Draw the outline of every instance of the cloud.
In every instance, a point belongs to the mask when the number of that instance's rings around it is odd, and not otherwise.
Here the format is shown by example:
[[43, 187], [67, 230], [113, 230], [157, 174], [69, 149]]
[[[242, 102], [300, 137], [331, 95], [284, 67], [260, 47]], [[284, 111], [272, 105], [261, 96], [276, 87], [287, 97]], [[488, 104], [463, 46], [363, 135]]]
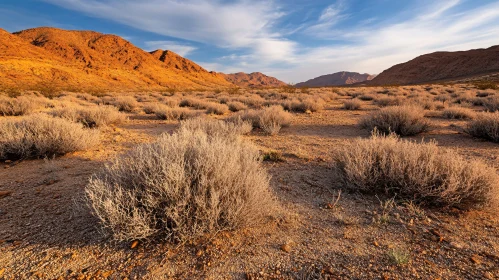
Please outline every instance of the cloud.
[[153, 51], [158, 49], [167, 50], [173, 51], [181, 56], [185, 56], [192, 52], [196, 50], [198, 48], [188, 45], [180, 44], [180, 43], [173, 41], [146, 41], [145, 43], [144, 41], [145, 49], [148, 51]]
[[122, 0], [46, 0], [44, 1], [63, 7], [85, 13], [92, 16], [112, 20], [139, 29], [163, 35], [212, 45], [220, 48], [237, 49], [246, 49], [252, 52], [257, 56], [261, 56], [269, 60], [279, 60], [285, 58], [293, 48], [294, 43], [282, 37], [280, 33], [271, 31], [276, 21], [284, 15], [278, 4], [273, 1], [262, 1], [241, 0], [230, 2], [223, 1], [193, 0], [152, 0], [146, 1]]

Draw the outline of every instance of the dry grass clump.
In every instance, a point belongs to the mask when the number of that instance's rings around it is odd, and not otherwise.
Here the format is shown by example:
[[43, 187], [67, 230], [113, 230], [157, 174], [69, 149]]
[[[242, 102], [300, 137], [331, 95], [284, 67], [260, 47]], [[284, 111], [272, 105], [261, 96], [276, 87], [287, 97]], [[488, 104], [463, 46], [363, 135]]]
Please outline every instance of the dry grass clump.
[[443, 118], [452, 119], [472, 119], [475, 117], [476, 113], [472, 110], [468, 108], [458, 107], [449, 107], [442, 112], [442, 116]]
[[487, 111], [494, 112], [499, 111], [499, 96], [493, 96], [483, 100], [483, 105], [486, 109]]
[[4, 120], [0, 122], [0, 159], [10, 159], [29, 158], [45, 156], [60, 155], [76, 151], [83, 150], [97, 143], [99, 136], [99, 131], [84, 129], [82, 125], [60, 118], [54, 118], [44, 114], [37, 114], [17, 120]]
[[469, 122], [465, 132], [475, 137], [482, 138], [494, 142], [499, 143], [499, 111], [492, 113], [480, 113], [476, 115], [475, 119]]
[[59, 109], [54, 110], [50, 113], [54, 116], [63, 118], [69, 120], [73, 122], [79, 122], [83, 124], [88, 127], [101, 127], [113, 124], [114, 125], [120, 124], [126, 121], [127, 117], [122, 113], [118, 111], [115, 107], [109, 106], [97, 106], [95, 107], [84, 107], [80, 108], [74, 107], [67, 107]]
[[375, 96], [371, 94], [363, 94], [357, 97], [357, 98], [364, 101], [371, 101], [375, 99]]
[[39, 99], [34, 96], [32, 98], [25, 96], [19, 96], [15, 98], [8, 97], [6, 96], [0, 95], [0, 114], [3, 116], [17, 116], [26, 115], [32, 113], [39, 107], [38, 102], [34, 98]]
[[223, 115], [229, 112], [229, 108], [227, 105], [218, 103], [209, 102], [206, 106], [206, 113], [209, 114]]
[[95, 214], [117, 240], [132, 240], [158, 237], [171, 240], [182, 241], [200, 236], [262, 223], [276, 210], [277, 204], [269, 188], [269, 176], [262, 166], [258, 150], [251, 144], [236, 138], [226, 138], [214, 135], [210, 136], [200, 129], [193, 130], [182, 128], [172, 135], [164, 134], [155, 143], [140, 145], [126, 154], [117, 158], [100, 173], [92, 176], [86, 190], [89, 203]]
[[121, 111], [128, 112], [132, 112], [136, 110], [136, 109], [139, 105], [135, 98], [131, 96], [118, 96], [120, 97], [115, 97], [111, 102], [111, 104], [115, 106]]
[[373, 131], [375, 128], [383, 134], [388, 134], [393, 132], [401, 136], [409, 136], [428, 131], [430, 129], [430, 125], [427, 119], [425, 119], [425, 112], [421, 107], [410, 105], [404, 106], [395, 106], [383, 108], [361, 119], [360, 126], [366, 129]]
[[378, 105], [379, 107], [396, 106], [401, 104], [402, 103], [402, 99], [401, 98], [393, 97], [379, 97], [381, 98], [377, 98], [374, 100], [374, 104]]
[[181, 100], [179, 104], [180, 107], [192, 107], [196, 109], [206, 109], [208, 104], [207, 102], [194, 98], [188, 98]]
[[290, 113], [285, 111], [281, 106], [275, 105], [277, 106], [272, 106], [259, 110], [247, 110], [239, 113], [233, 116], [230, 120], [232, 121], [241, 119], [241, 120], [250, 122], [254, 127], [262, 129], [266, 133], [270, 135], [276, 135], [280, 131], [282, 127], [286, 127], [290, 126], [292, 117]]
[[199, 116], [200, 114], [199, 112], [193, 111], [186, 108], [171, 108], [167, 106], [163, 105], [158, 108], [154, 113], [159, 119], [168, 120], [183, 120]]
[[494, 169], [478, 161], [468, 161], [453, 151], [440, 149], [435, 142], [419, 143], [401, 140], [394, 134], [384, 137], [375, 132], [371, 139], [359, 139], [340, 149], [335, 155], [335, 159], [341, 180], [346, 187], [356, 190], [367, 192], [380, 192], [395, 195], [400, 198], [405, 198], [437, 205], [458, 205], [462, 207], [473, 207], [484, 204], [496, 204], [499, 197], [499, 177]]
[[200, 130], [207, 134], [211, 137], [224, 137], [229, 138], [247, 134], [251, 132], [253, 128], [250, 122], [239, 119], [232, 121], [226, 122], [218, 120], [207, 119], [199, 117], [188, 120], [182, 121], [179, 128], [193, 131], [196, 130]]
[[306, 98], [301, 101], [297, 102], [292, 102], [291, 105], [291, 109], [292, 111], [305, 113], [306, 112], [316, 112], [324, 109], [325, 105], [325, 101], [320, 98]]
[[248, 108], [244, 103], [237, 101], [230, 101], [232, 102], [227, 102], [228, 107], [230, 111], [235, 112], [248, 109]]
[[359, 110], [362, 106], [362, 102], [360, 100], [356, 99], [350, 99], [352, 100], [347, 100], [343, 102], [343, 108], [347, 110]]

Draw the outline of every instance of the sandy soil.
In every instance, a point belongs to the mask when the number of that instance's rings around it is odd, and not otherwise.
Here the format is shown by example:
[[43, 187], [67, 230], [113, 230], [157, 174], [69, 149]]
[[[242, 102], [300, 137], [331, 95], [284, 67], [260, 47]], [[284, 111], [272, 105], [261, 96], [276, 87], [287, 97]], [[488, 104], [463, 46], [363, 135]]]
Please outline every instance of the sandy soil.
[[[258, 130], [245, 137], [260, 147], [262, 151], [277, 150], [283, 153], [284, 162], [264, 162], [265, 166], [272, 175], [272, 187], [287, 213], [285, 218], [259, 227], [232, 232], [224, 232], [185, 244], [155, 243], [115, 243], [100, 231], [98, 222], [81, 203], [86, 183], [90, 175], [100, 169], [107, 160], [138, 143], [152, 141], [161, 133], [174, 131], [177, 123], [158, 120], [143, 114], [130, 114], [129, 122], [118, 127], [108, 127], [102, 131], [102, 144], [92, 150], [70, 154], [53, 160], [31, 160], [3, 163], [0, 167], [0, 279], [361, 279], [499, 279], [499, 216], [492, 210], [476, 210], [464, 212], [456, 208], [440, 210], [424, 208], [422, 212], [400, 202], [387, 207], [381, 207], [390, 197], [366, 195], [342, 191], [332, 168], [331, 153], [346, 142], [357, 137], [368, 137], [369, 133], [356, 126], [357, 120], [375, 107], [370, 105], [359, 111], [348, 111], [341, 109], [341, 99], [328, 104], [326, 110], [311, 114], [294, 114], [293, 125], [276, 136], [266, 136]], [[455, 149], [466, 157], [479, 158], [499, 169], [499, 145], [478, 140], [460, 132], [466, 121], [430, 118], [435, 130], [412, 139], [425, 140], [436, 139], [441, 147]], [[408, 259], [408, 264], [398, 265], [392, 260], [394, 255]], [[341, 198], [334, 204], [341, 190]]]

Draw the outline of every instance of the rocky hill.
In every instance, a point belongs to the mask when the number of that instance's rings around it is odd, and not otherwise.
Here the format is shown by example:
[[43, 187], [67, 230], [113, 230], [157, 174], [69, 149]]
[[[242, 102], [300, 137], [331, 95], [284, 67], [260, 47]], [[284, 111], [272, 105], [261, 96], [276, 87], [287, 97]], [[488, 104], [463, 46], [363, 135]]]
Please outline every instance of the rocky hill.
[[240, 73], [228, 74], [223, 74], [226, 80], [238, 86], [243, 87], [278, 87], [287, 85], [287, 84], [273, 77], [268, 76], [263, 74], [259, 72], [250, 73], [250, 74], [239, 72]]
[[494, 46], [486, 49], [478, 49], [466, 51], [450, 52], [437, 52], [423, 55], [404, 63], [396, 65], [384, 71], [371, 81], [369, 84], [376, 85], [394, 85], [413, 84], [442, 81], [449, 81], [498, 72], [499, 72], [499, 46]]
[[232, 86], [223, 76], [207, 71], [198, 65], [169, 51], [146, 52], [120, 37], [91, 31], [70, 31], [53, 28], [43, 27], [16, 32], [12, 34], [0, 29], [0, 84], [22, 88], [32, 88], [42, 84], [50, 83], [61, 88], [80, 89], [125, 90], [160, 89], [167, 87], [186, 88], [208, 88]]
[[308, 81], [296, 84], [296, 87], [316, 87], [331, 86], [335, 86], [348, 85], [367, 81], [373, 79], [375, 76], [367, 74], [362, 74], [355, 72], [350, 72], [342, 71], [344, 72], [339, 72], [331, 74], [320, 76], [316, 78], [308, 80]]

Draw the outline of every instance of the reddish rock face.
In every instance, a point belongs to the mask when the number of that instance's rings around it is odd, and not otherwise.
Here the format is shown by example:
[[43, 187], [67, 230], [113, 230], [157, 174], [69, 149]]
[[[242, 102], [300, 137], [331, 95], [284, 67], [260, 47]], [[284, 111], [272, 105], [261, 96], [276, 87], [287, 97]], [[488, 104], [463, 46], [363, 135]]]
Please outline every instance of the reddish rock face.
[[243, 87], [275, 87], [286, 86], [287, 84], [273, 77], [268, 76], [263, 74], [259, 72], [255, 72], [250, 74], [239, 72], [240, 73], [228, 74], [223, 74], [226, 80], [238, 86]]
[[384, 71], [371, 81], [369, 84], [374, 85], [394, 85], [413, 84], [429, 82], [446, 81], [499, 72], [499, 46], [494, 46], [489, 48], [454, 52], [437, 52], [424, 55], [418, 57], [405, 63], [396, 65]]
[[14, 87], [25, 88], [36, 87], [38, 83], [49, 82], [57, 84], [61, 88], [116, 90], [162, 89], [166, 87], [187, 88], [205, 88], [228, 87], [233, 85], [223, 77], [207, 71], [195, 63], [172, 52], [159, 50], [151, 53], [146, 52], [118, 36], [89, 31], [70, 31], [53, 28], [42, 27], [22, 31], [12, 34], [0, 29], [0, 50], [2, 54], [0, 58], [0, 67], [7, 70], [0, 73], [0, 84]]
[[344, 72], [339, 72], [331, 74], [325, 75], [300, 83], [296, 84], [297, 87], [312, 87], [333, 86], [348, 85], [367, 81], [373, 79], [375, 76], [367, 74], [362, 74], [354, 72], [348, 72], [342, 71]]

